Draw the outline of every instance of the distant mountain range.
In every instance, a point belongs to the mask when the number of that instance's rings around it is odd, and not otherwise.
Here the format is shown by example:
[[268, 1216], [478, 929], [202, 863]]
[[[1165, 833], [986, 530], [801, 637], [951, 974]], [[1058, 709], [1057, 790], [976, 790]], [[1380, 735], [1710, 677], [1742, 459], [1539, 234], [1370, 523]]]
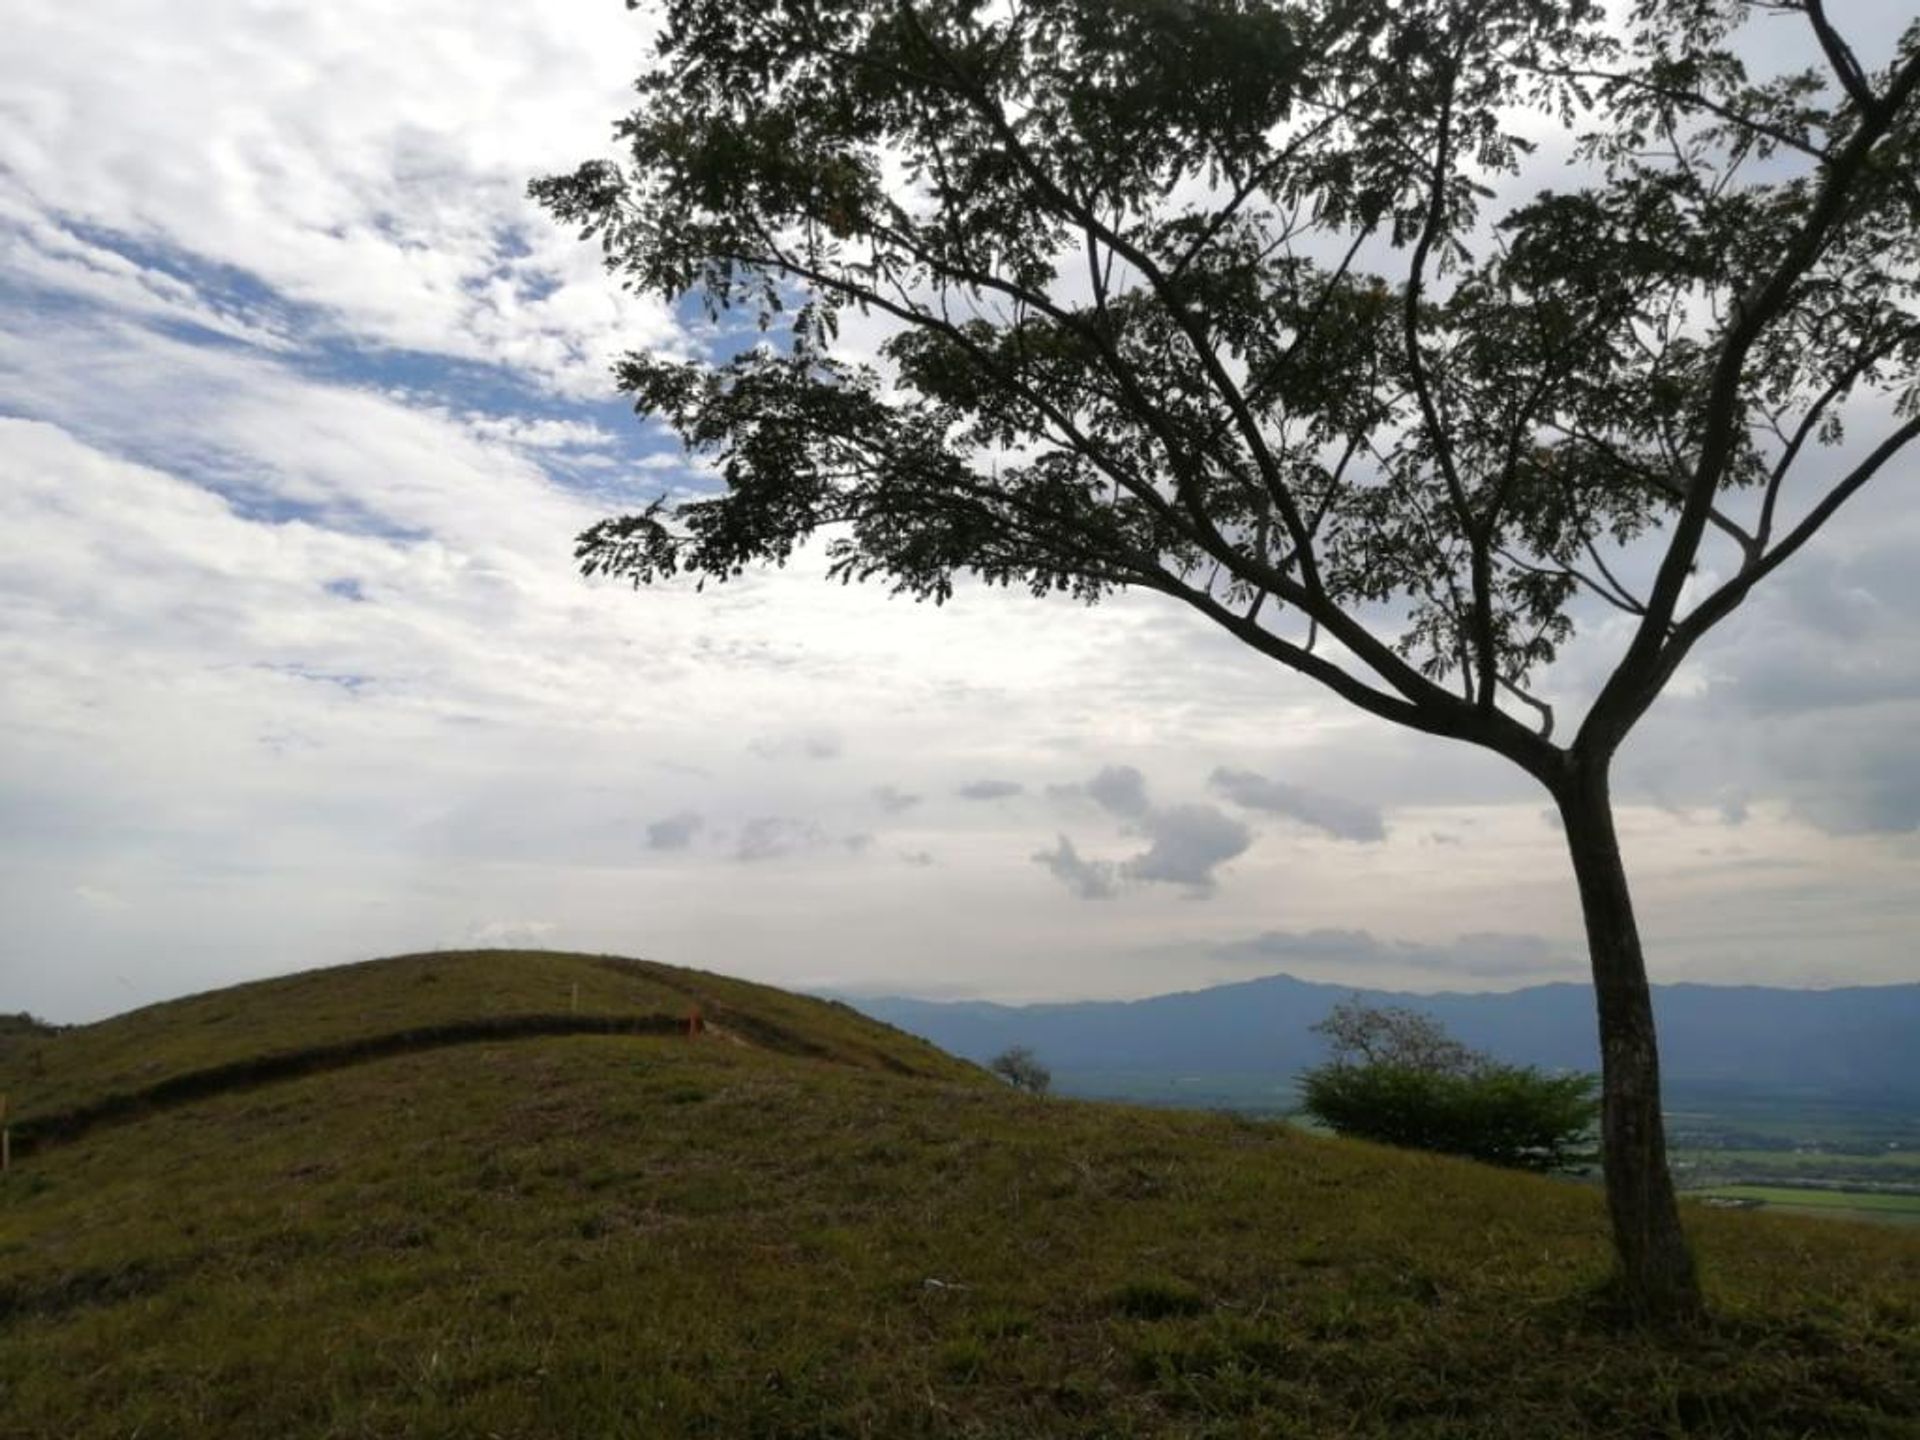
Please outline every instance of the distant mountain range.
[[[1138, 1089], [1099, 1083], [1098, 1076], [1168, 1077], [1272, 1076], [1277, 1082], [1327, 1058], [1324, 1044], [1309, 1028], [1345, 998], [1405, 1006], [1431, 1014], [1462, 1042], [1503, 1060], [1552, 1068], [1599, 1069], [1593, 996], [1585, 985], [1558, 983], [1503, 993], [1409, 994], [1309, 982], [1280, 973], [1260, 979], [1127, 1002], [1080, 1002], [1012, 1006], [983, 1002], [941, 1002], [895, 997], [847, 999], [854, 1007], [969, 1059], [983, 1062], [1011, 1045], [1030, 1046], [1069, 1091]], [[1664, 1075], [1669, 1094], [1720, 1088], [1920, 1102], [1920, 984], [1819, 990], [1679, 984], [1654, 987]]]

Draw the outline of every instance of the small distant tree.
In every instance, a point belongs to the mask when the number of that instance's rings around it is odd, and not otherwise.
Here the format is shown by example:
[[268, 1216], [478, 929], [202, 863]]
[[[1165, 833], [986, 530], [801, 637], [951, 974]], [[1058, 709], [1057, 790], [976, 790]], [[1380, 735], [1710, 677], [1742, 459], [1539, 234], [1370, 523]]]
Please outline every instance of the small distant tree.
[[1050, 1070], [1041, 1063], [1029, 1047], [1016, 1046], [1005, 1050], [990, 1062], [990, 1070], [1016, 1088], [1038, 1096], [1049, 1092], [1052, 1078]]
[[1329, 1038], [1334, 1058], [1302, 1075], [1303, 1110], [1338, 1134], [1462, 1156], [1512, 1168], [1553, 1171], [1583, 1168], [1593, 1161], [1592, 1137], [1598, 1116], [1597, 1077], [1590, 1074], [1548, 1075], [1532, 1067], [1503, 1064], [1458, 1042], [1430, 1017], [1402, 1007], [1369, 1007], [1356, 1000], [1341, 1004], [1312, 1030]]
[[1326, 1018], [1309, 1028], [1327, 1039], [1335, 1064], [1400, 1067], [1428, 1073], [1464, 1074], [1487, 1062], [1486, 1058], [1447, 1034], [1444, 1028], [1429, 1015], [1399, 1006], [1370, 1007], [1356, 997], [1336, 1005]]

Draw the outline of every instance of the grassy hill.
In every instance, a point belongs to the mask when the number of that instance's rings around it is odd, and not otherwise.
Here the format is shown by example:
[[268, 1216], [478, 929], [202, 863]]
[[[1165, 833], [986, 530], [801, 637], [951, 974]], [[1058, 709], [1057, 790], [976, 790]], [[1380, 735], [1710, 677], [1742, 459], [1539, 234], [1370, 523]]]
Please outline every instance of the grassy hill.
[[[54, 1034], [0, 1026], [0, 1079], [36, 1144], [0, 1184], [0, 1435], [37, 1436], [1385, 1436], [1914, 1435], [1920, 1432], [1920, 1234], [1762, 1215], [1690, 1211], [1718, 1318], [1710, 1331], [1661, 1341], [1618, 1331], [1589, 1296], [1606, 1267], [1605, 1218], [1591, 1189], [1218, 1116], [1035, 1100], [845, 1008], [696, 972], [600, 957], [492, 953], [406, 957], [245, 986]], [[674, 1029], [695, 1004], [710, 1027], [696, 1039]]]

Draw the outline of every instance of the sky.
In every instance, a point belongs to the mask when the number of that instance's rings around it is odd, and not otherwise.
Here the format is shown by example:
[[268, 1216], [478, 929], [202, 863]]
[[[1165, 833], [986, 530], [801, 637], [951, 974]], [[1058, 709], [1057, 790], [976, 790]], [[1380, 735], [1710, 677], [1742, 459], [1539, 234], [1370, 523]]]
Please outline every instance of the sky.
[[[599, 516], [694, 482], [671, 437], [631, 416], [607, 374], [624, 349], [699, 349], [683, 313], [613, 288], [594, 253], [523, 198], [527, 180], [602, 153], [646, 52], [649, 18], [610, 0], [485, 7], [445, 0], [10, 1], [0, 88], [0, 1007], [73, 1022], [248, 978], [424, 948], [503, 945], [608, 950], [811, 989], [1013, 1000], [1140, 996], [1269, 974], [1415, 990], [1500, 989], [1585, 976], [1572, 878], [1545, 795], [1498, 761], [1367, 718], [1151, 596], [1083, 606], [967, 587], [943, 609], [823, 582], [814, 558], [701, 593], [584, 581], [571, 563], [572, 536]], [[1654, 980], [1825, 986], [1920, 981], [1920, 577], [1920, 456], [1906, 457], [1691, 660], [1619, 762], [1620, 825]], [[1620, 639], [1602, 623], [1568, 657], [1576, 672]]]

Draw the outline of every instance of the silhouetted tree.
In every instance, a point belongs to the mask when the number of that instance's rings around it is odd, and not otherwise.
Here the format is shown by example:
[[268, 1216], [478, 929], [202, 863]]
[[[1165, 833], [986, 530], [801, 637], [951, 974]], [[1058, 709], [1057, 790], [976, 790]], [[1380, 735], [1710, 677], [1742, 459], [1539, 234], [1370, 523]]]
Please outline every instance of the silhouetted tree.
[[1051, 1071], [1041, 1063], [1029, 1047], [1015, 1046], [1003, 1051], [990, 1062], [989, 1069], [1016, 1088], [1038, 1096], [1050, 1091], [1052, 1079]]
[[[1920, 24], [1880, 63], [1859, 58], [1817, 0], [1636, 0], [1613, 26], [1601, 0], [1012, 0], [662, 0], [659, 48], [617, 133], [626, 157], [534, 183], [536, 197], [604, 244], [609, 267], [632, 289], [757, 316], [769, 341], [710, 358], [636, 353], [618, 368], [623, 389], [717, 467], [718, 489], [598, 523], [579, 542], [584, 569], [647, 583], [684, 572], [722, 580], [825, 534], [832, 572], [943, 600], [961, 573], [1091, 601], [1123, 587], [1159, 592], [1377, 717], [1502, 755], [1546, 787], [1562, 816], [1586, 922], [1603, 1058], [1606, 1184], [1623, 1290], [1642, 1315], [1682, 1319], [1700, 1303], [1665, 1159], [1656, 1044], [1645, 967], [1612, 816], [1608, 771], [1622, 742], [1693, 648], [1919, 433], [1920, 305]], [[1616, 659], [1566, 740], [1539, 682], [1579, 620], [1610, 610], [1625, 634]], [[1808, 70], [1751, 75], [1739, 55], [1742, 23], [1792, 12], [1803, 24]], [[849, 309], [894, 326], [874, 357], [843, 353], [835, 337]], [[1530, 138], [1554, 129], [1551, 152], [1580, 162], [1554, 190]], [[1807, 458], [1841, 440], [1844, 419], [1863, 437], [1816, 466]]]
[[1426, 1014], [1401, 1006], [1370, 1006], [1356, 998], [1336, 1004], [1326, 1017], [1308, 1028], [1327, 1039], [1333, 1063], [1344, 1065], [1385, 1065], [1438, 1074], [1466, 1074], [1483, 1064], [1487, 1058], [1453, 1038], [1437, 1020]]

